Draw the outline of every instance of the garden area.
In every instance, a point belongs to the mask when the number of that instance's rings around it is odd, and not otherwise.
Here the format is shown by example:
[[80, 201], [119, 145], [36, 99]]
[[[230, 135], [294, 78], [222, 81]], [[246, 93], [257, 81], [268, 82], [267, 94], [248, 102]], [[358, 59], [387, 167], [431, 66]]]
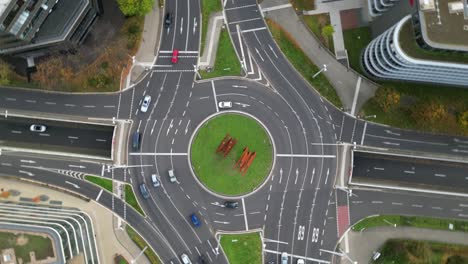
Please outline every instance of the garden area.
[[334, 54], [335, 53], [334, 48], [333, 36], [334, 30], [333, 26], [330, 23], [330, 17], [328, 12], [323, 14], [313, 15], [306, 15], [302, 16], [303, 19], [306, 25], [312, 32], [320, 42]]
[[249, 233], [247, 234], [225, 234], [221, 235], [220, 243], [222, 248], [226, 255], [230, 264], [262, 263], [262, 244], [259, 233]]
[[0, 249], [13, 248], [15, 252], [16, 257], [22, 259], [23, 263], [27, 263], [31, 261], [30, 259], [29, 252], [33, 251], [37, 260], [41, 260], [45, 259], [49, 257], [55, 257], [53, 249], [52, 241], [48, 236], [35, 235], [20, 233], [19, 234], [8, 232], [0, 232]]
[[398, 263], [413, 264], [464, 264], [468, 263], [468, 246], [451, 244], [446, 244], [427, 241], [408, 240], [400, 239], [391, 239], [386, 242], [380, 251], [381, 255], [378, 259], [372, 262], [376, 264], [394, 264]]
[[113, 192], [113, 184], [112, 180], [101, 177], [89, 175], [86, 175], [84, 176], [85, 180], [89, 181], [103, 188], [111, 193]]
[[131, 185], [129, 184], [124, 184], [125, 199], [125, 203], [126, 202], [138, 212], [143, 216], [146, 216], [144, 212], [140, 206], [136, 197], [133, 189]]
[[[223, 114], [212, 118], [202, 125], [196, 133], [191, 148], [191, 160], [194, 171], [199, 180], [209, 189], [217, 193], [221, 193], [225, 195], [238, 195], [245, 194], [254, 190], [266, 179], [270, 172], [273, 160], [273, 155], [272, 144], [268, 135], [264, 128], [253, 119], [249, 117], [239, 114]], [[251, 154], [253, 151], [255, 154], [250, 165], [243, 171], [243, 167], [239, 162], [244, 153], [246, 146]], [[252, 155], [245, 154], [245, 163]], [[231, 145], [230, 149], [222, 148], [222, 146], [226, 147]], [[227, 134], [231, 140], [228, 143]]]
[[[401, 128], [420, 130], [437, 133], [468, 136], [468, 90], [462, 88], [447, 86], [405, 82], [387, 81], [382, 81], [380, 87], [373, 98], [366, 103], [359, 114], [363, 117], [368, 116], [370, 121], [381, 123]], [[345, 46], [348, 52], [350, 66], [358, 72], [363, 73], [360, 64], [360, 57], [363, 50], [371, 40], [370, 29], [367, 27], [345, 30], [344, 35]]]
[[147, 257], [151, 264], [162, 264], [161, 260], [159, 258], [153, 250], [139, 234], [132, 228], [128, 225], [126, 225], [126, 231], [130, 238], [141, 250], [147, 247], [145, 251], [144, 252], [145, 256]]

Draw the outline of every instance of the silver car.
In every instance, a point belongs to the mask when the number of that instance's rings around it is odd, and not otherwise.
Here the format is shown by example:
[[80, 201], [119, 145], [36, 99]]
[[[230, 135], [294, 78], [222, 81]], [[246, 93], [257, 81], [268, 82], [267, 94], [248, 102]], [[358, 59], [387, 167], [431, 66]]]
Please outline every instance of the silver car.
[[32, 124], [30, 127], [30, 131], [35, 132], [45, 132], [46, 130], [46, 126], [44, 125]]
[[143, 100], [141, 107], [141, 112], [147, 112], [148, 109], [151, 101], [151, 97], [150, 95], [146, 95]]
[[218, 107], [221, 109], [228, 109], [232, 108], [232, 102], [230, 101], [221, 101], [218, 103]]
[[180, 256], [183, 264], [192, 264], [191, 260], [190, 259], [186, 254], [183, 254]]
[[281, 264], [288, 264], [288, 254], [285, 252], [284, 251], [281, 255]]

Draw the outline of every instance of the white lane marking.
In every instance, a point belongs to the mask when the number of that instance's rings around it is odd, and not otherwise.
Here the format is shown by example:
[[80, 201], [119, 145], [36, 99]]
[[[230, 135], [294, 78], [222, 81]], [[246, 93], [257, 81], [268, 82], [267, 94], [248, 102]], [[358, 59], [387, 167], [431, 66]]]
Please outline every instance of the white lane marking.
[[215, 221], [217, 220], [213, 221], [213, 222], [223, 224], [230, 224], [230, 222], [224, 221]]
[[390, 130], [383, 130], [388, 134], [399, 136], [402, 134], [398, 133], [397, 133]]
[[416, 140], [412, 140], [397, 138], [384, 136], [380, 136], [376, 135], [368, 134], [368, 136], [372, 137], [385, 139], [389, 140], [393, 140], [398, 141], [415, 143], [424, 144], [434, 145], [443, 146], [448, 146], [448, 144], [447, 143], [429, 142], [422, 141]]
[[11, 133], [16, 134], [22, 134], [22, 131], [12, 130]]
[[56, 103], [54, 102], [45, 102], [45, 104], [50, 105], [56, 105]]
[[282, 241], [276, 240], [265, 238], [264, 237], [263, 241], [266, 242], [278, 243], [288, 245], [288, 242], [284, 242]]
[[74, 107], [77, 105], [71, 104], [65, 104], [65, 106], [70, 107]]
[[79, 168], [83, 169], [87, 167], [82, 165], [77, 165], [69, 164], [68, 166], [71, 168]]
[[[329, 264], [330, 263], [329, 261], [313, 258], [297, 255], [287, 253], [288, 256], [292, 258], [300, 258], [306, 260], [312, 261], [313, 262]], [[279, 255], [280, 255], [284, 252], [273, 251], [275, 250], [264, 249], [264, 252]]]
[[398, 146], [401, 144], [399, 143], [397, 143], [384, 141], [383, 144], [387, 145], [391, 145]]
[[[179, 54], [198, 54], [198, 51], [190, 51], [184, 50], [186, 51], [181, 50], [180, 49]], [[172, 54], [173, 52], [173, 50], [162, 50], [158, 52], [161, 54], [167, 53]]]
[[96, 202], [98, 202], [103, 192], [103, 189], [101, 189], [96, 198]]
[[258, 28], [256, 28], [245, 30], [240, 31], [243, 33], [258, 31], [261, 30], [266, 30], [266, 27], [262, 27]]
[[27, 163], [32, 164], [36, 163], [36, 161], [30, 160], [20, 160], [21, 163]]
[[65, 181], [65, 183], [72, 185], [74, 188], [79, 189], [81, 188], [76, 184], [68, 181]]
[[104, 108], [115, 108], [115, 105], [104, 105]]
[[190, 29], [189, 31], [190, 25], [190, 1], [192, 0], [187, 0], [188, 7], [187, 10], [188, 13], [187, 18], [188, 18], [187, 21], [187, 30], [186, 37], [185, 50], [186, 50], [188, 46], [189, 33]]
[[336, 158], [336, 155], [316, 155], [298, 154], [278, 154], [275, 156], [280, 157], [294, 157], [311, 158]]
[[350, 114], [353, 116], [355, 116], [356, 105], [358, 97], [361, 84], [362, 79], [360, 76], [357, 81], [356, 86], [354, 97], [352, 105], [351, 112]]
[[249, 4], [251, 5], [236, 6], [238, 7], [225, 8], [224, 10], [226, 11], [239, 9], [251, 7], [256, 6], [256, 4]]
[[19, 173], [27, 174], [29, 176], [34, 176], [34, 174], [30, 172], [22, 170], [19, 170]]
[[415, 174], [415, 171], [412, 171], [404, 170], [404, 173], [411, 174]]
[[234, 24], [242, 23], [247, 22], [253, 21], [255, 20], [259, 20], [263, 18], [260, 17], [258, 18], [254, 18], [248, 19], [237, 21], [230, 22], [229, 25]]
[[96, 139], [96, 141], [101, 142], [106, 142], [106, 140], [102, 139]]
[[361, 145], [363, 145], [365, 137], [365, 133], [367, 128], [367, 121], [366, 123], [365, 121], [364, 126], [363, 132], [361, 140]]
[[7, 101], [15, 101], [18, 99], [14, 98], [6, 98]]
[[214, 81], [211, 81], [212, 87], [212, 89], [214, 97], [216, 108], [216, 112], [219, 112], [218, 104], [217, 99], [215, 88]]
[[404, 204], [403, 203], [393, 202], [392, 201], [392, 205], [396, 205], [400, 206]]
[[382, 171], [386, 169], [379, 167], [374, 167], [374, 170], [382, 170]]
[[247, 216], [245, 206], [245, 202], [243, 197], [242, 200], [243, 210], [245, 225], [246, 229], [244, 230], [248, 231], [249, 230]]
[[5, 166], [12, 166], [12, 164], [10, 163], [0, 163], [0, 165]]
[[280, 9], [287, 8], [292, 6], [289, 2], [288, 4], [284, 4], [270, 7], [266, 8], [261, 8], [262, 13], [263, 12], [266, 12]]
[[137, 155], [146, 156], [186, 156], [189, 154], [185, 153], [152, 153], [147, 153], [131, 152], [133, 153], [129, 153], [129, 155], [134, 156], [139, 156]]
[[36, 100], [25, 100], [26, 102], [31, 103], [36, 103]]
[[84, 108], [94, 108], [97, 106], [93, 105], [84, 105]]
[[43, 136], [50, 136], [50, 134], [45, 133], [41, 133], [38, 135]]
[[69, 139], [79, 139], [79, 137], [73, 136], [68, 136]]
[[446, 175], [444, 174], [435, 173], [434, 175], [437, 177], [446, 177]]

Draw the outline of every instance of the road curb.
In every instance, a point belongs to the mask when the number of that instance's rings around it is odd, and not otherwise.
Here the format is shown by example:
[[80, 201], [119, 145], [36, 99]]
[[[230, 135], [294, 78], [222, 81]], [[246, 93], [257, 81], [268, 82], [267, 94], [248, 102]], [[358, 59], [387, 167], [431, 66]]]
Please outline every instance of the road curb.
[[258, 232], [260, 236], [261, 242], [261, 256], [262, 260], [261, 263], [264, 263], [264, 254], [265, 256], [264, 249], [264, 238], [263, 234], [264, 230], [261, 228], [257, 228], [257, 229], [238, 231], [224, 231], [220, 230], [215, 232], [215, 237], [218, 242], [219, 247], [221, 251], [225, 257], [228, 263], [227, 255], [225, 253], [223, 248], [220, 243], [220, 239], [223, 234], [226, 235], [245, 234], [256, 233]]
[[[270, 179], [272, 175], [273, 170], [276, 164], [276, 147], [275, 142], [272, 135], [266, 126], [257, 118], [251, 114], [240, 111], [234, 110], [227, 111], [217, 112], [208, 116], [201, 122], [197, 126], [194, 130], [190, 138], [188, 146], [187, 155], [188, 167], [189, 165], [191, 175], [193, 176], [195, 180], [202, 189], [214, 196], [223, 199], [239, 199], [246, 198], [254, 194], [264, 187]], [[192, 166], [191, 157], [191, 148], [194, 138], [201, 126], [205, 124], [209, 120], [215, 117], [227, 113], [232, 113], [246, 116], [251, 118], [258, 122], [265, 130], [267, 133], [271, 142], [273, 151], [272, 156], [273, 154], [272, 164], [268, 175], [263, 181], [260, 185], [250, 192], [240, 195], [233, 196], [225, 195], [212, 191], [201, 182], [198, 177], [195, 173]]]

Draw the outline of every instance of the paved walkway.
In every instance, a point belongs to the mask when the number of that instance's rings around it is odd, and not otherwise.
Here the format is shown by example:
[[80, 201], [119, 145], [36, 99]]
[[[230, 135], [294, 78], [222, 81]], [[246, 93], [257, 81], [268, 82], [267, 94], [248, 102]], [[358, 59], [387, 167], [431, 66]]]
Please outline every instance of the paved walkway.
[[[374, 95], [375, 91], [378, 87], [373, 83], [363, 78], [356, 73], [350, 70], [335, 59], [318, 41], [299, 18], [292, 7], [278, 9], [269, 11], [264, 16], [273, 20], [280, 25], [290, 33], [309, 58], [317, 65], [327, 65], [327, 71], [321, 74], [325, 74], [335, 89], [342, 102], [345, 109], [352, 114], [357, 114], [364, 103]], [[271, 7], [270, 1], [274, 1], [275, 4], [282, 5], [287, 4], [287, 0], [265, 0], [262, 4], [262, 8]], [[357, 93], [355, 97], [355, 90]]]
[[[358, 263], [369, 263], [373, 255], [373, 251], [378, 251], [381, 246], [389, 239], [399, 238], [403, 238], [415, 240], [422, 240], [446, 243], [468, 245], [467, 233], [461, 232], [446, 231], [408, 227], [399, 227], [395, 228], [391, 227], [379, 227], [369, 229], [359, 232], [350, 231], [348, 234], [349, 253], [348, 254], [350, 258]], [[346, 264], [350, 262], [343, 258], [340, 263]]]
[[160, 26], [162, 11], [157, 3], [155, 3], [152, 12], [145, 16], [144, 29], [143, 28], [142, 39], [138, 51], [135, 55], [135, 64], [132, 68], [129, 81], [133, 82], [137, 81], [140, 76], [145, 70], [145, 65], [153, 65], [156, 57], [156, 52], [159, 44], [160, 32]]
[[224, 22], [224, 18], [221, 12], [211, 13], [209, 21], [208, 29], [205, 34], [206, 34], [204, 49], [198, 65], [202, 71], [208, 67], [213, 67], [215, 62], [217, 49], [221, 31], [221, 27], [223, 26]]
[[[0, 198], [1, 200], [14, 201], [19, 201], [20, 197], [32, 198], [41, 195], [48, 195], [49, 201], [37, 203], [48, 205], [50, 200], [58, 201], [62, 202], [62, 206], [78, 208], [87, 213], [92, 219], [95, 230], [96, 239], [101, 263], [114, 263], [114, 254], [121, 254], [129, 261], [140, 253], [139, 248], [130, 239], [124, 230], [118, 228], [117, 223], [119, 222], [111, 211], [103, 207], [94, 201], [88, 202], [59, 191], [22, 181], [8, 179], [4, 177], [0, 177], [0, 188], [6, 190], [14, 189], [20, 191], [20, 195], [15, 197], [11, 195], [8, 199]], [[148, 264], [150, 263], [144, 255], [138, 258], [138, 263]]]
[[[304, 15], [313, 15], [325, 13], [329, 13], [330, 17], [330, 22], [333, 26], [336, 32], [333, 34], [334, 48], [337, 59], [341, 59], [345, 53], [345, 49], [341, 19], [340, 12], [345, 10], [363, 8], [367, 7], [366, 0], [351, 0], [353, 1], [339, 0], [341, 1], [322, 2], [316, 1], [316, 10], [304, 11]], [[363, 13], [367, 13], [367, 9], [365, 9]], [[346, 56], [343, 57], [346, 58]]]

